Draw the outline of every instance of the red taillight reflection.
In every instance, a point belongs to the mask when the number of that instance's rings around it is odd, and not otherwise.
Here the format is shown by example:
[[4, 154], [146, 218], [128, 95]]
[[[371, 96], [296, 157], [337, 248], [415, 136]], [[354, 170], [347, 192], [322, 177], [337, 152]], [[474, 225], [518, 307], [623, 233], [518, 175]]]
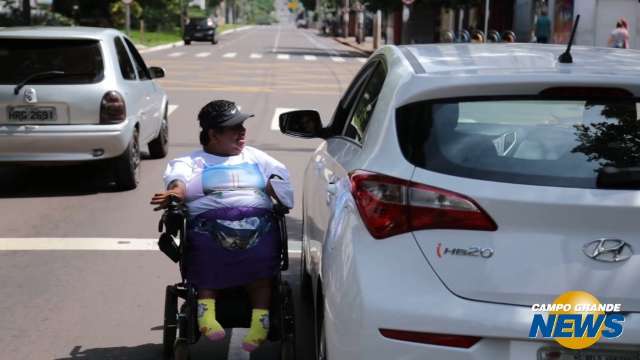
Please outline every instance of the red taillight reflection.
[[100, 112], [100, 124], [115, 124], [123, 122], [126, 118], [126, 108], [124, 99], [121, 94], [116, 91], [107, 91], [104, 95], [101, 101]]
[[397, 330], [385, 329], [379, 329], [380, 332], [384, 337], [396, 340], [406, 341], [433, 345], [444, 346], [468, 349], [481, 340], [480, 337], [456, 335], [429, 333]]
[[457, 229], [491, 231], [495, 231], [498, 225], [472, 200], [462, 195], [445, 190], [379, 174], [359, 170], [351, 173], [352, 192], [361, 216], [367, 228], [373, 237], [381, 239], [405, 232], [426, 229]]

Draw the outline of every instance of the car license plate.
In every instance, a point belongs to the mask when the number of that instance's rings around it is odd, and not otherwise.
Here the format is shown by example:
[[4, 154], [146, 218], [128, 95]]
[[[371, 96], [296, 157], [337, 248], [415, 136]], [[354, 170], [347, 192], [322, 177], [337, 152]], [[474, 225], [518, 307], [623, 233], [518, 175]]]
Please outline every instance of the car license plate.
[[538, 360], [548, 360], [552, 359], [557, 360], [640, 360], [640, 352], [630, 351], [600, 350], [587, 350], [575, 351], [567, 349], [553, 348], [543, 348], [538, 353]]
[[9, 106], [7, 109], [7, 117], [9, 122], [46, 122], [55, 121], [57, 117], [56, 114], [56, 107], [44, 107], [22, 106], [17, 106], [13, 107]]

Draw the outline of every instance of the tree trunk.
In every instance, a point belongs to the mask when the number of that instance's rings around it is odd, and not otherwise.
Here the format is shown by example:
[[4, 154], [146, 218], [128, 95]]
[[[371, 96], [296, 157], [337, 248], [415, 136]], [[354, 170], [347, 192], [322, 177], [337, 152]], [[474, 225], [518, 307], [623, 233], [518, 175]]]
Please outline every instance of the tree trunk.
[[23, 0], [22, 3], [22, 8], [23, 24], [27, 26], [31, 25], [31, 7], [30, 0]]

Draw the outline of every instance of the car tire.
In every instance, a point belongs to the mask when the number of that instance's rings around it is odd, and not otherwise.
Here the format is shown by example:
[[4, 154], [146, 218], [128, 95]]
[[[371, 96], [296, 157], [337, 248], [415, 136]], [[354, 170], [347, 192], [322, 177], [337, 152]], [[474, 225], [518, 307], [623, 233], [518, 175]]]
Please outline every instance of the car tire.
[[218, 42], [216, 38], [215, 35], [214, 35], [211, 40], [211, 44], [215, 45], [215, 44], [219, 43]]
[[304, 240], [302, 246], [301, 256], [300, 263], [301, 261], [300, 268], [300, 288], [301, 298], [304, 300], [308, 300], [312, 299], [312, 295], [311, 276], [307, 271], [306, 266], [306, 259], [304, 247]]
[[117, 188], [121, 190], [131, 190], [136, 188], [139, 182], [140, 176], [140, 168], [141, 158], [139, 140], [139, 128], [134, 128], [133, 136], [124, 153], [116, 158], [115, 157], [114, 164], [115, 180]]
[[169, 131], [168, 116], [168, 112], [166, 108], [161, 122], [161, 127], [158, 136], [151, 141], [148, 145], [150, 157], [154, 159], [164, 158], [168, 152]]
[[185, 45], [190, 45], [191, 44], [191, 40], [184, 40]]

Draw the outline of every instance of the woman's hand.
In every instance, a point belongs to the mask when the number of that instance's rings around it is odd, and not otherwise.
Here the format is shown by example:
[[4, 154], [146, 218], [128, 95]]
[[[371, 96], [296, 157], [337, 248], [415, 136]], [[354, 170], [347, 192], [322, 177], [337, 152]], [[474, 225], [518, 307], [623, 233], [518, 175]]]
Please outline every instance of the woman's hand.
[[186, 191], [186, 187], [183, 182], [175, 180], [171, 182], [168, 187], [168, 190], [160, 193], [155, 193], [152, 197], [150, 204], [153, 205], [159, 205], [153, 210], [156, 211], [167, 208], [167, 206], [171, 199], [171, 197], [175, 197], [179, 202], [183, 202], [185, 197]]
[[174, 191], [167, 191], [154, 194], [151, 200], [150, 205], [159, 205], [152, 210], [156, 211], [161, 210], [166, 208], [170, 201], [172, 196], [176, 198], [179, 202], [183, 202], [183, 196]]

